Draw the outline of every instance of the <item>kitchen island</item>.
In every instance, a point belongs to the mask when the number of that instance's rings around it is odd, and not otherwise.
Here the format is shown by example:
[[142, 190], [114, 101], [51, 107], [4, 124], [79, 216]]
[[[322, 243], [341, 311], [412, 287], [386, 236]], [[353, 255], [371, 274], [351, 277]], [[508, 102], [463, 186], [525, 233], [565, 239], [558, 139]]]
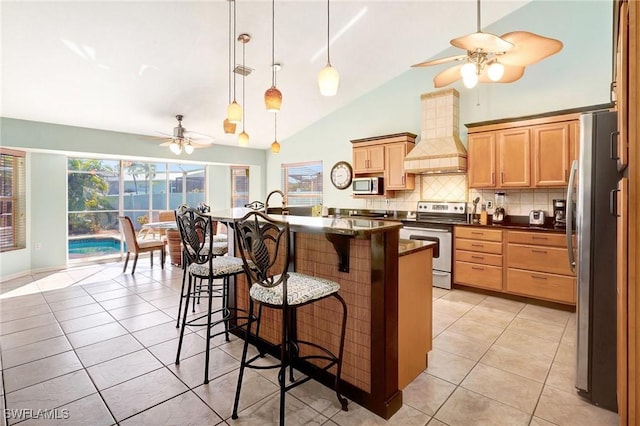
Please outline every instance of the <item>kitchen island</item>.
[[[275, 219], [288, 222], [293, 233], [290, 269], [297, 272], [334, 280], [340, 284], [340, 293], [347, 303], [348, 315], [343, 363], [341, 388], [345, 396], [387, 420], [402, 406], [402, 388], [427, 366], [427, 353], [431, 347], [431, 266], [432, 250], [437, 248], [437, 243], [405, 241], [400, 245], [399, 234], [402, 223], [380, 220], [272, 215]], [[331, 298], [298, 309], [296, 331], [300, 339], [314, 341], [333, 350], [337, 349], [340, 332], [340, 307]], [[267, 309], [263, 313], [259, 339], [271, 343], [279, 342], [278, 314]], [[248, 306], [248, 292], [245, 276], [238, 276], [231, 302], [240, 309]], [[211, 217], [230, 226], [250, 211], [242, 208], [210, 212]], [[332, 383], [333, 375], [327, 374], [318, 379], [328, 385]], [[309, 365], [295, 366], [304, 372], [314, 368]], [[233, 239], [229, 238], [230, 250], [233, 254]]]

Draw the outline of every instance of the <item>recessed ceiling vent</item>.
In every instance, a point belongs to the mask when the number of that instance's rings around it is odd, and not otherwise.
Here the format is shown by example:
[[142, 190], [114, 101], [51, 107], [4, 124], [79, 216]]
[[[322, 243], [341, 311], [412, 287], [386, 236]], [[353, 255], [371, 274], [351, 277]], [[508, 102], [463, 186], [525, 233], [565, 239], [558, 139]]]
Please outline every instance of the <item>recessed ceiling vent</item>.
[[422, 109], [422, 128], [421, 139], [405, 158], [404, 164], [406, 172], [421, 174], [454, 173], [464, 173], [467, 169], [467, 152], [459, 136], [459, 93], [454, 88], [421, 95]]
[[234, 73], [244, 76], [248, 76], [254, 70], [250, 68], [243, 65], [237, 65], [234, 70]]

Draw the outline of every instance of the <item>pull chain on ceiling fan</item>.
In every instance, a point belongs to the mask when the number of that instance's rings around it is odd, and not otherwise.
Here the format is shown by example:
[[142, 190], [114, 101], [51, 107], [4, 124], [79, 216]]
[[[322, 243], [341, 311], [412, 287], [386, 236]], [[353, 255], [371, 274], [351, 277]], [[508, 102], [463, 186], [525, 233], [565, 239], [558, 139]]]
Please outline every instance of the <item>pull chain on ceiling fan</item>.
[[523, 75], [526, 66], [533, 64], [560, 51], [564, 45], [560, 41], [525, 31], [514, 31], [499, 36], [481, 31], [480, 12], [480, 0], [477, 0], [477, 32], [457, 38], [450, 41], [453, 46], [467, 51], [467, 53], [428, 61], [412, 65], [412, 67], [423, 67], [458, 61], [463, 62], [437, 74], [434, 78], [434, 86], [438, 88], [446, 86], [462, 78], [466, 87], [472, 88], [479, 82], [485, 83], [490, 82], [509, 83], [520, 79]]

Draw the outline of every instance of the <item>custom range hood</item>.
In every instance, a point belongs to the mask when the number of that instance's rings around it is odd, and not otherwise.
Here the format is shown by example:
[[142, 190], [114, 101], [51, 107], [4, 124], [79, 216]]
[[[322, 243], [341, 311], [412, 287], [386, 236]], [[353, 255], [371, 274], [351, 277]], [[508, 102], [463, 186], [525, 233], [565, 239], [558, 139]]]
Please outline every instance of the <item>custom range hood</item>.
[[404, 164], [405, 170], [410, 173], [423, 174], [454, 173], [464, 173], [467, 169], [467, 152], [459, 137], [459, 92], [453, 88], [421, 95], [422, 111], [422, 126], [421, 139], [405, 158]]

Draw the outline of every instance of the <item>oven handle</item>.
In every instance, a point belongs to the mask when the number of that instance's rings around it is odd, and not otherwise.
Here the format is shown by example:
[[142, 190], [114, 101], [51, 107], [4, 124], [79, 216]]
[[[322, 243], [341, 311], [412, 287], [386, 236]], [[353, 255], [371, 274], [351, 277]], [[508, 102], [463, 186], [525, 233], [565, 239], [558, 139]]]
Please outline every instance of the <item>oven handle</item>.
[[433, 228], [427, 228], [409, 227], [405, 227], [402, 229], [413, 231], [420, 231], [424, 232], [424, 231], [440, 233], [451, 233], [451, 231], [447, 229]]
[[425, 236], [421, 235], [412, 235], [408, 238], [411, 240], [427, 241], [431, 241], [436, 243], [435, 247], [433, 247], [433, 253], [432, 257], [435, 258], [439, 258], [440, 239], [436, 237]]

